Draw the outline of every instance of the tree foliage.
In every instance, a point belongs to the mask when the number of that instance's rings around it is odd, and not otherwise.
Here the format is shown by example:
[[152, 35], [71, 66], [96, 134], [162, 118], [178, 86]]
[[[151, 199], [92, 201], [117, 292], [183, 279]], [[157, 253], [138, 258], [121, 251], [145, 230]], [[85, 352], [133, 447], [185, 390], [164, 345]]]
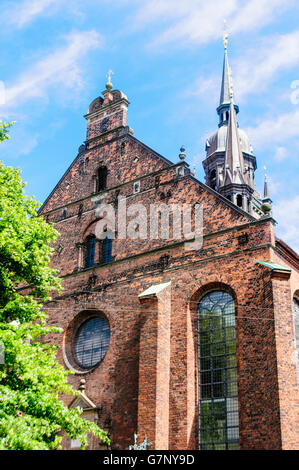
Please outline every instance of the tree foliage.
[[[52, 250], [51, 245], [57, 240], [58, 232], [37, 213], [39, 203], [25, 194], [24, 185], [19, 170], [7, 167], [0, 160], [0, 342], [4, 348], [5, 356], [0, 367], [0, 449], [14, 449], [21, 450], [38, 449], [42, 450], [59, 449], [63, 434], [73, 439], [80, 438], [83, 449], [87, 443], [87, 433], [92, 433], [105, 443], [109, 444], [107, 433], [100, 429], [96, 424], [81, 418], [82, 409], [70, 409], [61, 401], [61, 396], [67, 394], [76, 395], [80, 392], [74, 390], [67, 382], [67, 376], [70, 372], [65, 370], [56, 359], [56, 347], [40, 341], [47, 335], [63, 330], [47, 325], [47, 317], [42, 308], [42, 303], [50, 299], [50, 292], [61, 289], [57, 271], [49, 267], [49, 263]], [[10, 124], [0, 122], [0, 142], [10, 137], [7, 134]]]

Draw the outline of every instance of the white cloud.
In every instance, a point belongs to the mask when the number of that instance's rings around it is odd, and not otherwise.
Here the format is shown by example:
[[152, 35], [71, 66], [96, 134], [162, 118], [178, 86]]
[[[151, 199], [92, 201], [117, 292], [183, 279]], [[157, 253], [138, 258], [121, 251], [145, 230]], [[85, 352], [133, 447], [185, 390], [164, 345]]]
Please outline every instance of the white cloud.
[[10, 132], [11, 139], [2, 142], [1, 150], [2, 152], [2, 158], [8, 159], [14, 159], [19, 157], [23, 155], [28, 155], [38, 144], [38, 139], [39, 135], [33, 131], [29, 132], [23, 124], [22, 122], [20, 125], [17, 122], [12, 128]]
[[50, 7], [59, 6], [64, 0], [23, 0], [22, 2], [18, 2], [10, 4], [8, 8], [4, 9], [3, 18], [5, 22], [11, 25], [15, 25], [18, 29], [22, 27], [26, 24], [33, 20], [38, 16], [46, 12]]
[[288, 140], [299, 135], [299, 109], [294, 112], [282, 114], [278, 114], [278, 115], [269, 119], [262, 121], [255, 127], [250, 127], [246, 129], [248, 133], [251, 140], [255, 147], [263, 147], [266, 145], [270, 145], [284, 143]]
[[87, 31], [83, 32], [75, 32], [70, 34], [67, 38], [67, 45], [58, 49], [45, 57], [21, 74], [14, 84], [6, 88], [5, 96], [6, 100], [4, 107], [0, 106], [1, 113], [5, 112], [5, 108], [9, 108], [17, 106], [24, 101], [34, 97], [43, 97], [47, 96], [47, 90], [54, 84], [59, 84], [64, 87], [72, 89], [82, 88], [83, 84], [83, 72], [78, 64], [82, 62], [82, 57], [91, 49], [99, 47], [101, 43], [101, 39], [98, 33], [94, 31]]
[[299, 195], [297, 195], [292, 199], [281, 200], [273, 206], [273, 217], [278, 221], [278, 226], [276, 231], [278, 236], [284, 240], [292, 248], [299, 253], [299, 241], [298, 237], [299, 217]]
[[267, 175], [268, 185], [268, 186], [270, 197], [274, 196], [280, 192], [281, 190], [281, 181], [276, 179], [276, 177], [270, 176]]
[[242, 2], [241, 8], [237, 8], [237, 10], [229, 22], [229, 29], [232, 33], [245, 31], [249, 31], [252, 29], [257, 29], [267, 24], [271, 23], [277, 14], [281, 15], [283, 11], [290, 8], [294, 5], [294, 1], [276, 0], [249, 0], [251, 1]]
[[211, 100], [217, 107], [220, 94], [220, 78], [216, 76], [211, 77], [207, 78], [200, 76], [190, 88], [190, 85], [184, 93], [185, 96], [196, 96], [207, 100], [211, 105]]
[[175, 2], [164, 1], [159, 9], [163, 22], [166, 18], [171, 19], [176, 15], [178, 20], [174, 24], [162, 31], [152, 43], [156, 44], [175, 42], [179, 41], [185, 43], [205, 43], [222, 35], [223, 27], [223, 20], [233, 12], [237, 7], [237, 0], [216, 0], [212, 3], [204, 0], [190, 0], [186, 2], [175, 1]]
[[[270, 83], [275, 79], [275, 74], [282, 70], [293, 68], [299, 64], [299, 30], [285, 35], [274, 36], [269, 38], [259, 45], [245, 54], [233, 64], [233, 72], [238, 98], [252, 92], [258, 93], [266, 89]], [[292, 91], [290, 88], [290, 100]]]
[[274, 160], [279, 162], [284, 161], [287, 157], [288, 153], [286, 148], [284, 147], [277, 147], [276, 151], [274, 155]]
[[[283, 10], [289, 9], [295, 5], [295, 1], [275, 0], [215, 0], [208, 2], [204, 0], [144, 0], [139, 8], [140, 1], [130, 2], [137, 6], [137, 10], [130, 22], [130, 28], [143, 28], [148, 24], [155, 24], [160, 26], [160, 32], [155, 32], [155, 38], [152, 44], [159, 45], [166, 43], [174, 42], [185, 43], [206, 43], [221, 37], [224, 28], [223, 19], [227, 19], [229, 31], [233, 33], [256, 30], [271, 22], [276, 17], [277, 13], [281, 14]], [[115, 0], [122, 4], [123, 0]]]

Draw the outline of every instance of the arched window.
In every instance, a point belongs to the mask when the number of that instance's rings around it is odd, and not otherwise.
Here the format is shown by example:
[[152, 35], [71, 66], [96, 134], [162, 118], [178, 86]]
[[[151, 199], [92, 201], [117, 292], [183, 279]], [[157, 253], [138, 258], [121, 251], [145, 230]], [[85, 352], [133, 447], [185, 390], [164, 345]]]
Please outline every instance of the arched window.
[[198, 315], [198, 328], [199, 378], [199, 449], [204, 450], [230, 450], [239, 449], [238, 395], [237, 384], [236, 349], [235, 314], [234, 300], [230, 294], [224, 291], [213, 291], [204, 296], [199, 304]]
[[87, 238], [85, 250], [85, 267], [88, 268], [94, 266], [95, 252], [95, 237], [93, 236], [91, 236]]
[[103, 239], [102, 244], [102, 263], [105, 264], [110, 262], [112, 257], [112, 239], [107, 237], [108, 238]]
[[293, 307], [294, 323], [295, 337], [295, 341], [297, 360], [297, 365], [298, 381], [299, 383], [299, 302], [296, 297], [293, 300]]
[[98, 169], [97, 174], [97, 192], [101, 191], [105, 189], [106, 189], [107, 183], [107, 167], [102, 167]]

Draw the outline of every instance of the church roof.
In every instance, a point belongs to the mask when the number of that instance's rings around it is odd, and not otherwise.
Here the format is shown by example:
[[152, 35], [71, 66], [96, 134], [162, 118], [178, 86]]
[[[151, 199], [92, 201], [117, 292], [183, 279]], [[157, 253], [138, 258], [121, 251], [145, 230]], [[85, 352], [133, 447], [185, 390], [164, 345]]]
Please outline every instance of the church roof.
[[[227, 133], [227, 126], [222, 126], [208, 138], [207, 143], [207, 158], [211, 155], [216, 152], [225, 152], [226, 147]], [[243, 129], [238, 128], [239, 135], [241, 148], [242, 152], [249, 155], [253, 155], [253, 149], [251, 143], [247, 134]]]

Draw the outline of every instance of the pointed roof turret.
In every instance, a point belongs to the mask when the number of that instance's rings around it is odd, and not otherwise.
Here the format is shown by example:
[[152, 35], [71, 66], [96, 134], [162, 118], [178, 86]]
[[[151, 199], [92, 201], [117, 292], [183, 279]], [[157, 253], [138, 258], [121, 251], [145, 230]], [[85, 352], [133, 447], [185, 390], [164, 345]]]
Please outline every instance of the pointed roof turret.
[[[259, 193], [255, 190], [254, 173], [257, 167], [255, 158], [251, 144], [246, 132], [239, 128], [237, 120], [237, 115], [239, 108], [235, 103], [232, 83], [231, 70], [229, 64], [227, 48], [228, 40], [227, 42], [228, 34], [225, 32], [223, 36], [224, 44], [224, 57], [222, 79], [220, 97], [220, 101], [217, 111], [219, 118], [218, 129], [207, 139], [206, 146], [206, 157], [203, 161], [203, 165], [206, 178], [206, 184], [221, 194], [236, 205], [257, 218], [263, 214], [261, 207], [262, 203]], [[264, 205], [266, 210], [269, 207]]]
[[[230, 74], [231, 72], [228, 59], [227, 47], [228, 41], [228, 34], [226, 31], [223, 36], [224, 48], [224, 55], [223, 68], [221, 88], [219, 105], [217, 111], [219, 115], [229, 110], [230, 102], [230, 79], [231, 81]], [[234, 105], [235, 110], [237, 114], [239, 112], [239, 108], [235, 103]], [[225, 119], [221, 119], [220, 125], [227, 120]]]
[[229, 67], [227, 49], [227, 42], [228, 34], [224, 32], [224, 45], [225, 51], [224, 55], [223, 70], [222, 79], [221, 90], [219, 106], [221, 106], [224, 104], [230, 104], [230, 100], [229, 79]]
[[[266, 173], [264, 176], [264, 199], [269, 199], [268, 181], [268, 179]], [[263, 168], [266, 170], [266, 167]]]
[[[262, 200], [262, 207], [261, 207], [264, 213], [267, 214], [271, 213], [272, 209], [272, 201], [269, 195], [268, 184], [268, 179], [266, 173], [264, 176], [264, 196]], [[266, 167], [263, 168], [266, 170]]]
[[246, 184], [244, 180], [243, 174], [244, 170], [244, 161], [243, 154], [241, 148], [235, 109], [234, 106], [233, 95], [233, 91], [231, 75], [230, 71], [228, 76], [229, 86], [230, 103], [229, 112], [229, 117], [227, 131], [227, 136], [225, 156], [224, 179], [224, 185], [233, 183], [234, 184]]

